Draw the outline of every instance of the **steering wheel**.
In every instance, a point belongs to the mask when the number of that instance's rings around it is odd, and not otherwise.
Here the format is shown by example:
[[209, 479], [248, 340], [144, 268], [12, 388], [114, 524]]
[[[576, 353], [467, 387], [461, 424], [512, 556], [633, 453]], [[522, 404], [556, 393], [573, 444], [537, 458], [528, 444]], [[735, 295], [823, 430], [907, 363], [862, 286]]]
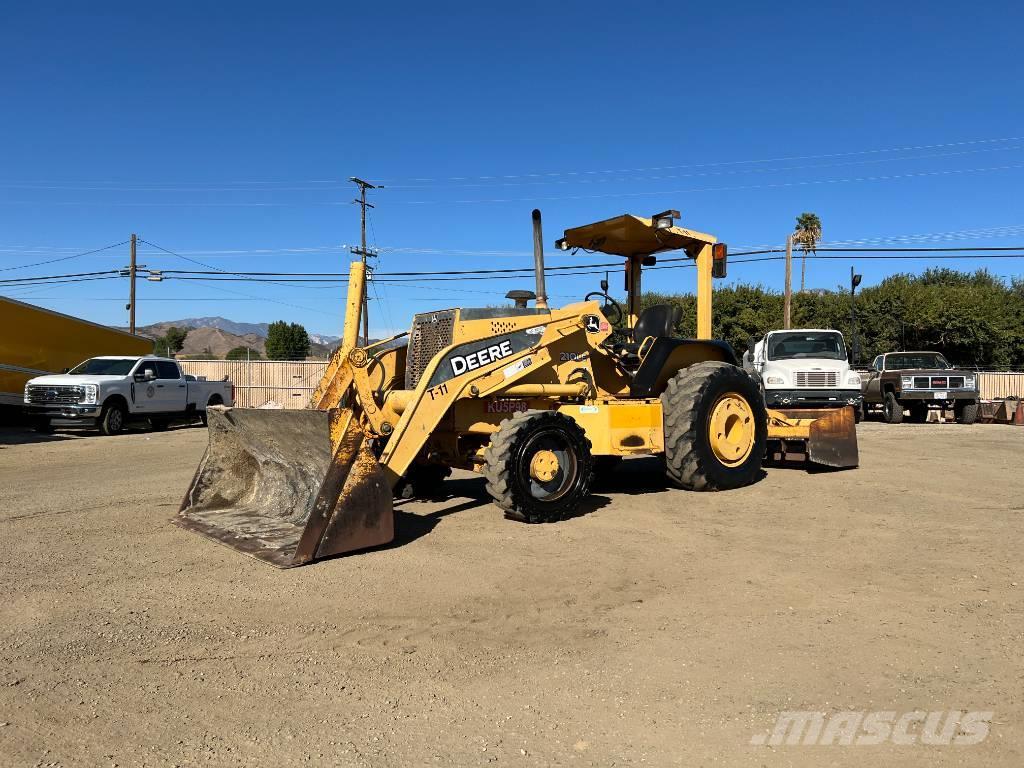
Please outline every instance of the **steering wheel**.
[[[624, 312], [620, 304], [610, 296], [599, 291], [587, 293], [583, 301], [590, 301], [592, 297], [600, 297], [604, 299], [604, 303], [602, 311], [609, 323], [613, 326], [618, 325], [624, 318]], [[608, 308], [614, 309], [614, 315], [609, 316]]]

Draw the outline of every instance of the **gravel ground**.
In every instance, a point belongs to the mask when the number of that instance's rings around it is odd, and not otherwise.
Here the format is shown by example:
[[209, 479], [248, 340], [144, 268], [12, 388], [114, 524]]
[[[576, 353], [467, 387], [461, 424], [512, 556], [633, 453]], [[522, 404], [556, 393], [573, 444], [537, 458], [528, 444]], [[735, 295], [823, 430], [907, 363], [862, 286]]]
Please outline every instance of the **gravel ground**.
[[[169, 524], [206, 444], [205, 430], [190, 428], [112, 438], [0, 432], [0, 557], [0, 766], [328, 765], [351, 766], [472, 765], [902, 765], [1021, 765], [1024, 760], [1021, 572], [1024, 429], [1001, 426], [867, 424], [860, 425], [862, 466], [846, 473], [774, 468], [754, 487], [716, 495], [667, 490], [655, 461], [634, 459], [599, 484], [587, 513], [556, 525], [530, 526], [506, 521], [487, 500], [480, 478], [463, 474], [447, 482], [447, 499], [398, 506], [399, 541], [390, 548], [287, 571], [276, 570]], [[981, 744], [844, 746], [760, 745], [782, 711], [950, 711], [994, 711], [988, 736]]]

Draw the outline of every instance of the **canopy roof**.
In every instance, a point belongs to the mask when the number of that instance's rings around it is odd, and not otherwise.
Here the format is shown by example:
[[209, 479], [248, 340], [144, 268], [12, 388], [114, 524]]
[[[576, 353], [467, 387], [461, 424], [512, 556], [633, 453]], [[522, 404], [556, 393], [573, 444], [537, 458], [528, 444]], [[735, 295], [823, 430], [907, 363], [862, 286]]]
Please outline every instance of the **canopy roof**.
[[690, 257], [695, 258], [703, 245], [718, 242], [714, 236], [675, 226], [663, 229], [656, 228], [653, 219], [627, 214], [566, 230], [563, 237], [555, 243], [556, 247], [565, 250], [576, 248], [629, 257], [644, 256], [662, 251], [684, 249]]

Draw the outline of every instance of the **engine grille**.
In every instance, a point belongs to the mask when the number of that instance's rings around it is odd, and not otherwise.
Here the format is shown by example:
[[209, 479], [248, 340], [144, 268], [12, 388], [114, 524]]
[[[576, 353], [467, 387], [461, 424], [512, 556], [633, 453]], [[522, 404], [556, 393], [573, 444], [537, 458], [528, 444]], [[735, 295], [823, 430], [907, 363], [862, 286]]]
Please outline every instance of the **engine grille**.
[[54, 385], [50, 386], [40, 385], [30, 385], [28, 389], [28, 402], [34, 404], [78, 404], [84, 397], [84, 388], [76, 385]]
[[421, 314], [414, 316], [408, 347], [405, 376], [405, 389], [414, 389], [431, 361], [440, 351], [451, 344], [453, 336], [455, 309]]
[[795, 375], [795, 383], [798, 388], [835, 388], [838, 384], [838, 373], [833, 371], [798, 371]]

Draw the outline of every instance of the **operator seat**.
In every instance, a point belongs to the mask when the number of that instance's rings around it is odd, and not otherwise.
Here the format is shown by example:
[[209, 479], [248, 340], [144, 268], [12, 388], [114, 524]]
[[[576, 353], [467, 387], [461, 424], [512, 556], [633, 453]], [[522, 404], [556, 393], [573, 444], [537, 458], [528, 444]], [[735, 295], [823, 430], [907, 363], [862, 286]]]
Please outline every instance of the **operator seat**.
[[626, 356], [637, 356], [641, 345], [647, 337], [666, 337], [670, 338], [674, 336], [675, 328], [682, 316], [682, 308], [676, 305], [666, 304], [656, 304], [648, 307], [642, 311], [634, 328], [627, 332], [631, 340], [615, 344], [615, 353]]

